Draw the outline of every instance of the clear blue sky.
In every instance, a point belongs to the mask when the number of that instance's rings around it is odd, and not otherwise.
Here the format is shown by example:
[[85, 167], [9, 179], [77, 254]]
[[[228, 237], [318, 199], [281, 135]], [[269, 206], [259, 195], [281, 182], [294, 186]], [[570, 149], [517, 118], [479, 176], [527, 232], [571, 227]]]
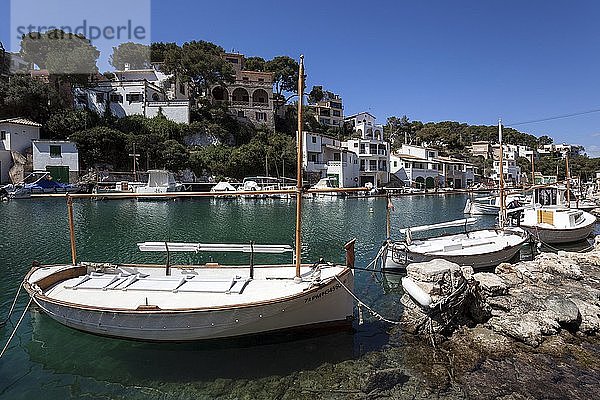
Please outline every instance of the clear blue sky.
[[[281, 0], [221, 1], [154, 0], [152, 4], [152, 40], [182, 42], [195, 39], [207, 40], [250, 56], [256, 55], [267, 59], [277, 55], [305, 56], [309, 86], [319, 84], [343, 96], [346, 115], [368, 109], [382, 122], [390, 115], [406, 115], [411, 119], [425, 121], [453, 120], [475, 124], [495, 124], [500, 116], [507, 124], [591, 110], [600, 108], [600, 1], [533, 0], [473, 1], [313, 1], [293, 2]], [[600, 156], [600, 112], [582, 116], [514, 127], [536, 135], [548, 134], [557, 141], [584, 145], [591, 156]], [[6, 41], [7, 28], [0, 28], [0, 38]]]

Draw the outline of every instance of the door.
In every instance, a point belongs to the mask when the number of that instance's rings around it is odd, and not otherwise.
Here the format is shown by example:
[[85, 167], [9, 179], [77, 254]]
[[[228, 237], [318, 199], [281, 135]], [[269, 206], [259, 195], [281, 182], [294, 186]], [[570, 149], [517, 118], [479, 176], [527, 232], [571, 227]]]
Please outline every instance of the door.
[[65, 166], [47, 166], [45, 171], [49, 172], [52, 178], [55, 182], [65, 183], [69, 183], [69, 167]]

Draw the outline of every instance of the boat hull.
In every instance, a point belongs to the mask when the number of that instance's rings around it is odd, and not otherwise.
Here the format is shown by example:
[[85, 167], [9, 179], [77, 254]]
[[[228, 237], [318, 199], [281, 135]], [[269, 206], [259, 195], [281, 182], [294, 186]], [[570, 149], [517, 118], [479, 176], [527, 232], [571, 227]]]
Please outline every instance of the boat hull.
[[544, 243], [552, 244], [569, 243], [581, 241], [587, 238], [592, 232], [594, 227], [594, 223], [573, 229], [556, 229], [534, 226], [527, 226], [521, 225], [521, 227], [525, 229], [537, 240]]
[[[311, 326], [326, 325], [326, 326], [351, 324], [353, 309], [352, 298], [336, 279], [331, 280], [298, 295], [261, 303], [219, 308], [148, 311], [106, 309], [59, 302], [32, 291], [36, 303], [46, 314], [61, 324], [81, 331], [104, 336], [147, 341], [177, 342], [216, 339], [259, 334], [286, 330], [301, 329]], [[338, 277], [348, 289], [353, 290], [353, 274], [350, 269]]]
[[409, 246], [402, 244], [392, 244], [392, 249], [388, 248], [385, 258], [385, 268], [388, 269], [404, 270], [409, 263], [427, 262], [436, 259], [443, 259], [457, 264], [461, 266], [470, 266], [474, 269], [487, 269], [512, 260], [520, 251], [523, 245], [527, 242], [528, 238], [527, 234], [521, 230], [521, 235], [515, 232], [514, 235], [520, 237], [517, 243], [492, 252], [454, 255], [445, 253], [440, 251], [436, 252], [420, 252], [412, 251]]

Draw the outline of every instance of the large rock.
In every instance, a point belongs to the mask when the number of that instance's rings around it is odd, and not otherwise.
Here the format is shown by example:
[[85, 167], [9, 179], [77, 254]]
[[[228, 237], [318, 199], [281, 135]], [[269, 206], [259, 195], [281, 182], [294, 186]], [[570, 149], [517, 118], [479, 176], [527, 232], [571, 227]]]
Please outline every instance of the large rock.
[[459, 265], [443, 259], [436, 259], [428, 262], [414, 263], [407, 265], [407, 276], [411, 278], [416, 282], [423, 282], [438, 283], [447, 280], [455, 279], [459, 280], [463, 279], [462, 271]]
[[555, 321], [564, 326], [572, 326], [578, 322], [580, 318], [580, 313], [576, 304], [572, 300], [554, 294], [549, 296], [545, 300], [546, 314]]
[[485, 295], [490, 296], [497, 296], [502, 295], [508, 293], [508, 287], [501, 278], [497, 275], [493, 273], [485, 272], [481, 272], [473, 275], [473, 278], [478, 282], [480, 287], [483, 291]]

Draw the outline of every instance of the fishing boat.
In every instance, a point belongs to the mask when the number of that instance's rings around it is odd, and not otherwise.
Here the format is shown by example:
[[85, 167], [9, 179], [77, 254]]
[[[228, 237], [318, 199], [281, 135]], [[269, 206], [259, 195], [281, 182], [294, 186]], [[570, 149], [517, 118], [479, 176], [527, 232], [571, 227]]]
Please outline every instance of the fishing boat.
[[[502, 164], [502, 152], [500, 152], [500, 194], [499, 227], [492, 229], [484, 229], [469, 231], [468, 227], [476, 223], [476, 218], [469, 218], [429, 225], [406, 228], [401, 230], [404, 241], [391, 241], [390, 216], [390, 211], [393, 207], [388, 197], [387, 230], [387, 239], [379, 253], [382, 260], [382, 269], [405, 269], [407, 264], [418, 262], [430, 261], [434, 259], [444, 259], [458, 264], [462, 266], [470, 266], [475, 270], [488, 268], [513, 259], [519, 252], [522, 247], [529, 239], [528, 233], [519, 227], [506, 227], [506, 208]], [[428, 232], [439, 229], [459, 227], [464, 227], [464, 232], [459, 234], [435, 236], [421, 239], [413, 239], [412, 234], [419, 232]], [[499, 140], [502, 147], [502, 126], [499, 122]]]
[[539, 242], [550, 244], [555, 244], [575, 242], [583, 240], [592, 233], [596, 220], [595, 216], [585, 211], [571, 208], [568, 199], [566, 203], [564, 197], [567, 191], [557, 187], [535, 188], [532, 205], [512, 211], [517, 215], [516, 220], [519, 225], [529, 231], [534, 238]]
[[[67, 198], [71, 248], [71, 263], [67, 265], [40, 265], [35, 262], [22, 284], [35, 303], [52, 318], [65, 325], [82, 331], [105, 336], [150, 341], [184, 341], [227, 338], [317, 327], [349, 327], [353, 313], [353, 299], [351, 293], [353, 288], [354, 240], [346, 244], [346, 260], [344, 264], [336, 265], [321, 261], [310, 264], [301, 264], [302, 164], [302, 135], [299, 135], [298, 144], [296, 200], [296, 227], [295, 246], [281, 245], [232, 244], [149, 242], [138, 243], [139, 251], [160, 252], [167, 254], [165, 265], [110, 264], [78, 262], [75, 244], [75, 229], [73, 221], [73, 196]], [[230, 252], [246, 254], [250, 264], [243, 266], [226, 266], [213, 261], [200, 265], [170, 265], [171, 253], [192, 253], [209, 252], [215, 260]], [[293, 252], [292, 263], [255, 265], [254, 256], [259, 253], [284, 255]], [[304, 65], [301, 57], [299, 75], [298, 132], [302, 132], [302, 103], [304, 83]], [[137, 194], [140, 198], [155, 194]]]
[[[467, 199], [465, 205], [463, 212], [464, 214], [475, 215], [497, 215], [500, 211], [500, 198], [497, 196], [488, 196], [470, 199]], [[524, 204], [527, 200], [527, 196], [520, 194], [506, 195], [506, 204]]]
[[165, 170], [148, 170], [148, 180], [146, 184], [147, 185], [135, 187], [135, 193], [142, 194], [159, 194], [175, 192], [179, 192], [183, 190], [183, 184], [176, 182], [176, 181], [173, 173]]

